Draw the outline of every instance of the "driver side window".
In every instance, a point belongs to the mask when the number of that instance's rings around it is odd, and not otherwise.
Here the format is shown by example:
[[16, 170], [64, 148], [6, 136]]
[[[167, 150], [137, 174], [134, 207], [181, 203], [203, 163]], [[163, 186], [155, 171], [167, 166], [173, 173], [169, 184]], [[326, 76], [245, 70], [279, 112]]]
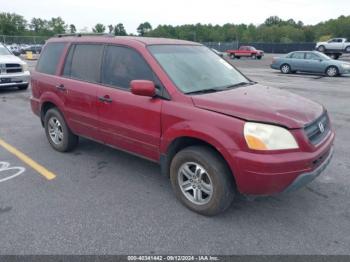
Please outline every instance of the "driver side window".
[[101, 77], [101, 82], [109, 86], [125, 89], [129, 89], [131, 80], [149, 80], [155, 82], [156, 86], [159, 82], [156, 78], [153, 72], [148, 65], [141, 55], [134, 50], [130, 48], [118, 46], [107, 46], [105, 50], [102, 68]]

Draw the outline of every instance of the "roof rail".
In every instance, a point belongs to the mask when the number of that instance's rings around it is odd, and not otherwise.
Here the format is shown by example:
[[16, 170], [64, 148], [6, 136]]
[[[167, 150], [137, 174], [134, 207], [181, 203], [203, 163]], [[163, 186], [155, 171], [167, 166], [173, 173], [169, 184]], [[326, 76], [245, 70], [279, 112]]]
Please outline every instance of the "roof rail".
[[78, 37], [87, 36], [105, 36], [114, 37], [114, 35], [106, 33], [71, 33], [69, 34], [56, 34], [55, 37], [67, 37], [74, 36]]

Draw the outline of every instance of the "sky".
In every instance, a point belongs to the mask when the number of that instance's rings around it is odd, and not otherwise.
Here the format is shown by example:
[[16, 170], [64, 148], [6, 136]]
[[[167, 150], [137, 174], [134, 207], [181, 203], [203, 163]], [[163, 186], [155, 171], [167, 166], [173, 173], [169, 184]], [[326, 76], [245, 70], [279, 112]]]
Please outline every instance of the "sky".
[[105, 25], [123, 23], [128, 33], [136, 33], [136, 29], [141, 22], [149, 21], [154, 28], [160, 24], [165, 24], [178, 25], [185, 24], [206, 23], [217, 24], [221, 25], [227, 23], [242, 23], [259, 25], [269, 16], [276, 15], [283, 19], [287, 19], [292, 18], [297, 21], [300, 20], [307, 24], [314, 24], [332, 18], [336, 18], [341, 15], [350, 15], [350, 0], [243, 0], [239, 1], [233, 0], [150, 0], [143, 1], [131, 0], [54, 0], [35, 0], [31, 1], [17, 0], [1, 0], [1, 5], [0, 12], [13, 12], [24, 16], [28, 21], [33, 17], [38, 17], [46, 19], [53, 17], [61, 16], [67, 24], [75, 24], [78, 30], [85, 28], [89, 30], [97, 23], [101, 23]]

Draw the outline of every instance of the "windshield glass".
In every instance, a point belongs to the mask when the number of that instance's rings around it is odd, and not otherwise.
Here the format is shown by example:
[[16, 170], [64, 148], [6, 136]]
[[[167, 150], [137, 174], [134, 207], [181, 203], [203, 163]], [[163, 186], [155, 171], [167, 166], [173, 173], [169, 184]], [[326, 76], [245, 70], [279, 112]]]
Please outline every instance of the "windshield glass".
[[5, 47], [0, 45], [0, 55], [11, 55], [10, 51]]
[[250, 83], [250, 81], [246, 78], [231, 65], [208, 48], [204, 46], [176, 45], [153, 45], [148, 48], [178, 88], [185, 93], [193, 93], [208, 90], [217, 91], [232, 88], [236, 85], [238, 86], [244, 83]]

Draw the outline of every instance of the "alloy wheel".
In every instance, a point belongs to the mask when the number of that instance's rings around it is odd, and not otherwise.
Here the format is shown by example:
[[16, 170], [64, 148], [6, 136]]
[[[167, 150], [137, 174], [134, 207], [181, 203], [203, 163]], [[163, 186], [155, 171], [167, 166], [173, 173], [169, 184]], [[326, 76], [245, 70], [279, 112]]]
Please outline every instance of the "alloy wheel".
[[49, 121], [48, 122], [48, 131], [50, 138], [54, 144], [58, 145], [62, 143], [64, 134], [63, 131], [62, 126], [59, 120], [55, 117], [51, 117]]
[[202, 205], [207, 204], [211, 200], [213, 193], [213, 184], [211, 179], [208, 173], [202, 166], [197, 163], [193, 162], [185, 162], [179, 169], [177, 177], [179, 186], [184, 196], [191, 202], [197, 205]]

